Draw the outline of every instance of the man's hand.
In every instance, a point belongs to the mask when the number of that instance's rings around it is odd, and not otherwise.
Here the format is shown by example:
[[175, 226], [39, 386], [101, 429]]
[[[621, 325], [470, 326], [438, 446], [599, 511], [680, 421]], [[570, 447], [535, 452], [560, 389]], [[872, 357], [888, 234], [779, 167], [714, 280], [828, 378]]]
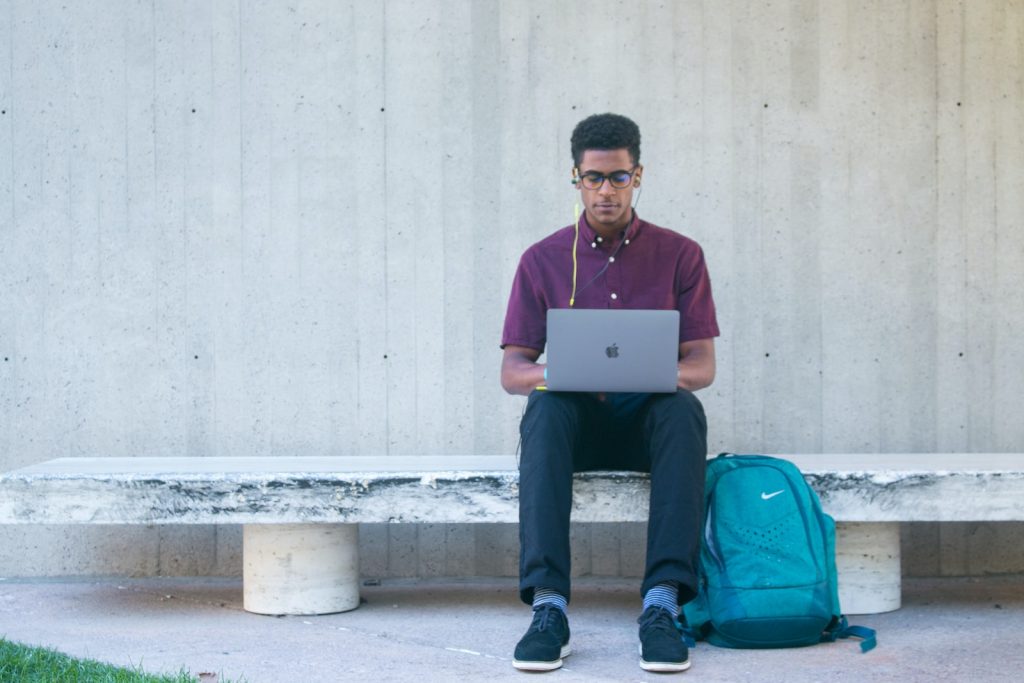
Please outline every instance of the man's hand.
[[537, 387], [544, 384], [544, 373], [545, 365], [535, 363], [541, 354], [539, 350], [521, 346], [507, 345], [504, 350], [501, 369], [501, 385], [509, 394], [528, 395]]
[[678, 363], [678, 374], [677, 387], [691, 391], [696, 391], [711, 385], [714, 379], [716, 370], [714, 339], [708, 338], [680, 343], [680, 359]]

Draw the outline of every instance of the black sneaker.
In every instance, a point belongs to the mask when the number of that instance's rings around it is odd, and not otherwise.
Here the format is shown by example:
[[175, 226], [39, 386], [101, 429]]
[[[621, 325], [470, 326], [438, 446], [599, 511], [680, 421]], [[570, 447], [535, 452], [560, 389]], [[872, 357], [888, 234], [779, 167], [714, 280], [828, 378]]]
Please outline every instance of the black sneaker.
[[683, 671], [689, 668], [688, 648], [683, 640], [681, 632], [673, 615], [662, 607], [652, 606], [646, 609], [638, 620], [640, 644], [640, 667], [646, 671], [659, 672], [674, 672]]
[[570, 632], [566, 616], [562, 610], [552, 605], [541, 605], [534, 610], [532, 622], [527, 632], [520, 640], [515, 649], [513, 664], [516, 669], [528, 671], [550, 671], [562, 667], [562, 659], [571, 653], [569, 644]]

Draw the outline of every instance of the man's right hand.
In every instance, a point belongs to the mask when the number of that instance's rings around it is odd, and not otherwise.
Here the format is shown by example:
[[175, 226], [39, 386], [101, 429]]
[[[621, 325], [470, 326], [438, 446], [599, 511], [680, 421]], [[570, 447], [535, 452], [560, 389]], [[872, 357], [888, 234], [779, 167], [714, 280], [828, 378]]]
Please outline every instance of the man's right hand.
[[544, 375], [545, 365], [536, 363], [542, 352], [528, 347], [508, 345], [504, 349], [501, 370], [501, 385], [509, 394], [528, 395], [535, 389], [545, 384]]

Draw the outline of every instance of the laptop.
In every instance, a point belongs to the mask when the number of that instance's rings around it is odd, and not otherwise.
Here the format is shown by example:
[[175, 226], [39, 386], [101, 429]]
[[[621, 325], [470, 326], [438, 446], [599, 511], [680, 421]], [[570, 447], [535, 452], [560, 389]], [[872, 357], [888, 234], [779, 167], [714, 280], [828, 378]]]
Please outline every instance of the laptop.
[[667, 393], [676, 391], [679, 347], [679, 312], [675, 310], [548, 309], [547, 314], [547, 389], [553, 391]]

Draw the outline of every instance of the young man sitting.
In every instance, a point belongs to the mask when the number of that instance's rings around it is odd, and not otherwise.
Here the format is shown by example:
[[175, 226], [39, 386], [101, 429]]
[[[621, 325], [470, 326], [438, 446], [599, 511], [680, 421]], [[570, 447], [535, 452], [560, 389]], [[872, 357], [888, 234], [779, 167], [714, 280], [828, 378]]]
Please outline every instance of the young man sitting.
[[[714, 337], [719, 335], [710, 283], [701, 248], [690, 238], [639, 219], [632, 206], [633, 192], [641, 186], [640, 133], [636, 124], [622, 115], [604, 114], [587, 117], [577, 125], [571, 137], [572, 177], [585, 209], [577, 222], [557, 231], [525, 250], [514, 278], [503, 331], [502, 387], [510, 393], [530, 396], [521, 423], [520, 493], [520, 596], [534, 610], [531, 625], [514, 650], [515, 668], [541, 672], [559, 668], [570, 651], [570, 631], [566, 614], [570, 595], [570, 514], [573, 472], [600, 469], [650, 471], [651, 485], [645, 572], [641, 587], [643, 606], [639, 620], [640, 666], [647, 671], [683, 671], [690, 666], [687, 648], [675, 623], [680, 605], [694, 598], [700, 544], [706, 449], [706, 422], [702, 405], [692, 393], [711, 384], [715, 374]], [[675, 309], [680, 313], [677, 389], [675, 393], [629, 394], [543, 391], [546, 366], [537, 362], [546, 345], [546, 310], [571, 306], [576, 308]]]

